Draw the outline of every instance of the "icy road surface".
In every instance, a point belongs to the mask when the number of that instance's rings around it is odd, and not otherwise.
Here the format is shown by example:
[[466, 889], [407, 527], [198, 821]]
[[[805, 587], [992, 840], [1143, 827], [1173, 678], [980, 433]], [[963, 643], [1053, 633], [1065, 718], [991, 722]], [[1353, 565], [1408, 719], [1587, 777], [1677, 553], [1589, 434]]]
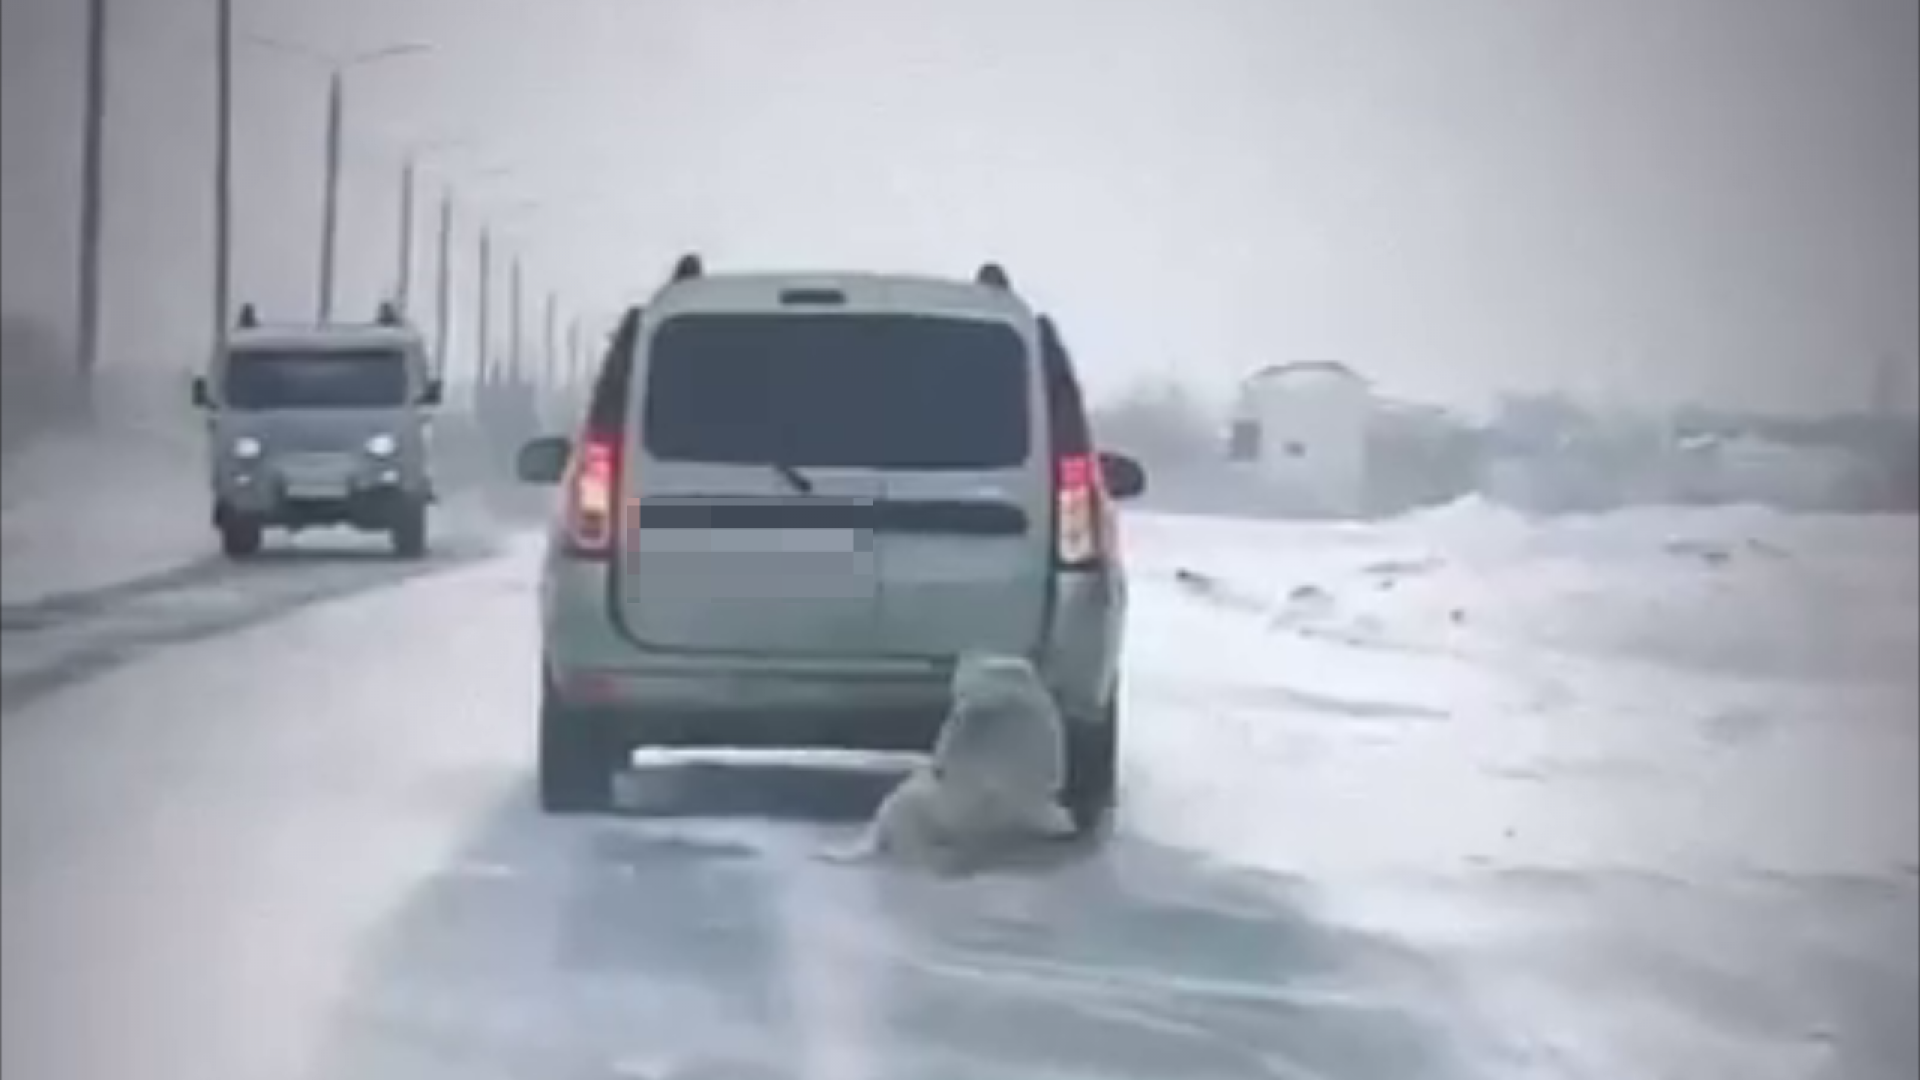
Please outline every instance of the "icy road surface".
[[1121, 821], [1106, 844], [1062, 866], [946, 883], [818, 862], [816, 851], [851, 834], [893, 774], [879, 766], [647, 765], [634, 789], [646, 812], [595, 821], [544, 821], [529, 804], [535, 662], [530, 542], [487, 560], [449, 559], [399, 576], [383, 561], [307, 558], [231, 571], [179, 571], [94, 593], [8, 603], [0, 820], [4, 822], [4, 1074], [9, 1080], [341, 1078], [345, 1080], [861, 1080], [1576, 1077], [1612, 1080], [1912, 1077], [1917, 1069], [1920, 819], [1914, 649], [1920, 605], [1914, 520], [1787, 519], [1755, 511], [1631, 514], [1537, 526], [1472, 504], [1376, 527], [1305, 527], [1143, 516], [1128, 520], [1135, 579]]

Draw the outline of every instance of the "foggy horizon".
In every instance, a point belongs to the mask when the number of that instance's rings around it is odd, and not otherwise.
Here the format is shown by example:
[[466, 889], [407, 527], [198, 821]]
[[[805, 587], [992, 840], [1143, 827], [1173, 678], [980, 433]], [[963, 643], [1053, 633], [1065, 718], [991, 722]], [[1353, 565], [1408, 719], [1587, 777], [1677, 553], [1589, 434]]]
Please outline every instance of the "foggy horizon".
[[[278, 318], [313, 314], [325, 76], [319, 65], [248, 42], [254, 34], [341, 52], [423, 40], [433, 51], [349, 74], [339, 316], [369, 314], [394, 277], [399, 163], [408, 144], [457, 140], [422, 172], [415, 295], [431, 298], [433, 202], [446, 182], [459, 193], [455, 361], [470, 341], [475, 213], [500, 221], [507, 250], [525, 250], [532, 295], [557, 290], [569, 310], [602, 313], [648, 293], [681, 251], [700, 250], [713, 268], [881, 269], [964, 275], [986, 258], [1004, 262], [1037, 303], [1059, 312], [1096, 394], [1168, 377], [1217, 395], [1244, 373], [1276, 362], [1340, 360], [1393, 396], [1471, 408], [1495, 395], [1556, 389], [1629, 405], [1699, 402], [1779, 411], [1869, 406], [1876, 363], [1893, 356], [1910, 372], [1920, 351], [1920, 150], [1915, 5], [1897, 0], [1689, 0], [1673, 4], [1324, 3], [955, 3], [711, 4], [562, 0], [539, 6], [502, 0], [351, 0], [325, 5], [239, 0], [235, 296]], [[114, 6], [108, 135], [104, 365], [186, 370], [203, 356], [209, 323], [212, 0], [119, 0]], [[72, 301], [83, 3], [5, 0], [5, 306], [68, 331]]]

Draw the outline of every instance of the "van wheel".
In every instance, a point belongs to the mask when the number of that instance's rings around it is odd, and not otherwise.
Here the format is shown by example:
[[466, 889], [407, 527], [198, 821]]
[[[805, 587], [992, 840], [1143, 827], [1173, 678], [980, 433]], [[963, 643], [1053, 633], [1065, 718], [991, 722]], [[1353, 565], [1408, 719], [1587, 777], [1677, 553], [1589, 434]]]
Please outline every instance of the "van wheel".
[[560, 700], [550, 681], [543, 676], [539, 720], [538, 767], [539, 803], [545, 813], [556, 815], [579, 815], [610, 809], [616, 758], [594, 727], [592, 716], [581, 710], [570, 707]]
[[1067, 775], [1061, 800], [1077, 831], [1084, 835], [1096, 833], [1107, 824], [1117, 799], [1117, 772], [1119, 725], [1118, 692], [1102, 711], [1102, 716], [1091, 722], [1069, 721], [1067, 728]]
[[424, 556], [427, 550], [428, 538], [427, 508], [424, 502], [409, 500], [399, 508], [390, 529], [391, 540], [394, 552], [400, 557], [412, 559]]
[[244, 559], [255, 555], [261, 550], [263, 539], [263, 529], [258, 523], [229, 517], [218, 526], [223, 554], [230, 559]]

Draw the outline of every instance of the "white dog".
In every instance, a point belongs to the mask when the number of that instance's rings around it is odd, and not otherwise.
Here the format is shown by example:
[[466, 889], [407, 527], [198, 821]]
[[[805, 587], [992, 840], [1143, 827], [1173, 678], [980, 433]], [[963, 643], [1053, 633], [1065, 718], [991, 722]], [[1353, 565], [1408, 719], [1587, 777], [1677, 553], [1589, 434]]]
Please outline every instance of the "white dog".
[[1075, 835], [1071, 819], [1057, 799], [1065, 778], [1063, 718], [1053, 697], [1030, 662], [1018, 656], [972, 653], [961, 656], [952, 678], [952, 704], [928, 764], [912, 772], [883, 802], [861, 843], [835, 857], [843, 861], [874, 858], [946, 872], [964, 872], [1035, 841], [1065, 839]]

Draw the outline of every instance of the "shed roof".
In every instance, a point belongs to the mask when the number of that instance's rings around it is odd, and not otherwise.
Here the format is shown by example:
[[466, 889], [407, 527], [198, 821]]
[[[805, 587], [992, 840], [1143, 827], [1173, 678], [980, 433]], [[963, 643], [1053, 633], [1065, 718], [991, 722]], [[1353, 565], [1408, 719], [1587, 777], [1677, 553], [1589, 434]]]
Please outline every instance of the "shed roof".
[[1304, 361], [1266, 366], [1247, 376], [1246, 383], [1263, 382], [1279, 379], [1328, 376], [1363, 383], [1367, 380], [1345, 364], [1334, 361]]

